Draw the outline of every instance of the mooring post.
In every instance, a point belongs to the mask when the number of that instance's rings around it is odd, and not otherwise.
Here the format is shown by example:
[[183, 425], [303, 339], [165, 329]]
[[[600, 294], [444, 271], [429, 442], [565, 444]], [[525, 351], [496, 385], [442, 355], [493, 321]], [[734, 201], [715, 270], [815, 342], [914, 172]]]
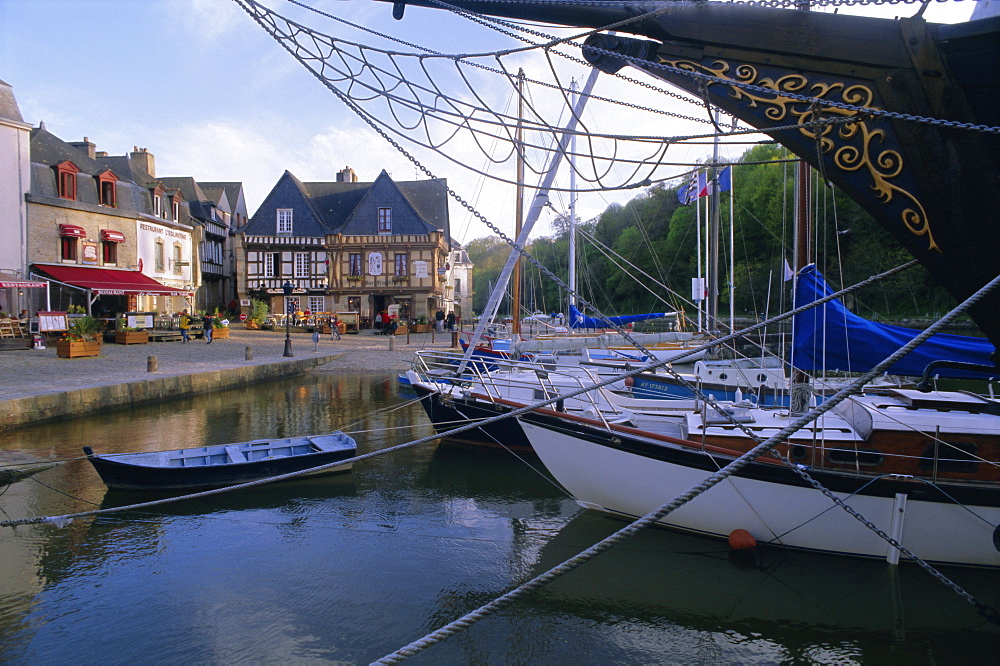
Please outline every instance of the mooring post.
[[245, 351], [245, 361], [252, 361], [253, 359], [253, 347], [251, 346], [246, 346]]
[[147, 357], [147, 372], [158, 372], [158, 359], [156, 355], [151, 355]]

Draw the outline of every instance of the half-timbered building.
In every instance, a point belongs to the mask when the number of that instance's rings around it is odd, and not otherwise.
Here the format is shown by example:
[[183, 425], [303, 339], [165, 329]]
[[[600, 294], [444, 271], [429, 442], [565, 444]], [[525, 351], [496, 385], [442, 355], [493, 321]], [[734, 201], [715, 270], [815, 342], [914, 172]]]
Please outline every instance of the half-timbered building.
[[[286, 171], [241, 234], [242, 242], [238, 256], [242, 256], [241, 294], [267, 301], [271, 311], [354, 312], [363, 325], [374, 320], [380, 312], [394, 310], [403, 320], [429, 315], [444, 303], [450, 242], [446, 184], [443, 180], [395, 182], [384, 170], [374, 182], [359, 182], [350, 167], [342, 170], [334, 182], [303, 183]], [[283, 296], [283, 286], [288, 282], [294, 291], [290, 297]]]

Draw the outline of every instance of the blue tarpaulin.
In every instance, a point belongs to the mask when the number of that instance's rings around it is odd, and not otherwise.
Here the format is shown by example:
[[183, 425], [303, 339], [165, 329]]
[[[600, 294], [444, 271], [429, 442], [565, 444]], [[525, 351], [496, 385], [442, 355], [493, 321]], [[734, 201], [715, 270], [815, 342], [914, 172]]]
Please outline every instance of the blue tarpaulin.
[[676, 313], [652, 313], [633, 315], [614, 316], [600, 319], [583, 315], [575, 306], [569, 305], [569, 322], [570, 328], [582, 328], [586, 329], [595, 328], [610, 328], [614, 325], [620, 326], [624, 326], [630, 323], [651, 319], [671, 316]]
[[[919, 334], [918, 330], [873, 322], [848, 311], [838, 298], [797, 315], [795, 319], [792, 364], [801, 370], [809, 372], [835, 371], [866, 372]], [[931, 361], [945, 360], [988, 365], [993, 365], [990, 358], [995, 346], [984, 338], [937, 333], [887, 370], [888, 374], [920, 376]], [[796, 290], [795, 307], [813, 302], [834, 292], [813, 264], [800, 270]], [[942, 367], [934, 369], [934, 374], [943, 377], [984, 377], [980, 374]]]

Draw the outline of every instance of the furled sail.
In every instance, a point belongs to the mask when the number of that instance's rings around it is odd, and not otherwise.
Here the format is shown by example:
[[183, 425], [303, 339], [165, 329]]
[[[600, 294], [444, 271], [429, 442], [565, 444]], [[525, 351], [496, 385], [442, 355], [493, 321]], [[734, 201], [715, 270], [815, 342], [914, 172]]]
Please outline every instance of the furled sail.
[[648, 313], [644, 314], [615, 316], [604, 318], [597, 318], [584, 315], [575, 305], [569, 305], [569, 323], [571, 328], [609, 328], [614, 325], [623, 326], [636, 322], [652, 319], [666, 317], [675, 315], [675, 312]]
[[[918, 334], [918, 330], [869, 321], [849, 311], [838, 298], [796, 316], [795, 324], [792, 363], [795, 367], [808, 372], [834, 371], [863, 372], [869, 370]], [[984, 338], [945, 334], [936, 334], [887, 370], [889, 374], [919, 376], [931, 361], [944, 360], [990, 365], [994, 345]], [[796, 307], [813, 302], [834, 292], [813, 264], [800, 270], [796, 287]], [[979, 377], [983, 375], [942, 367], [935, 370], [935, 374], [944, 377]]]

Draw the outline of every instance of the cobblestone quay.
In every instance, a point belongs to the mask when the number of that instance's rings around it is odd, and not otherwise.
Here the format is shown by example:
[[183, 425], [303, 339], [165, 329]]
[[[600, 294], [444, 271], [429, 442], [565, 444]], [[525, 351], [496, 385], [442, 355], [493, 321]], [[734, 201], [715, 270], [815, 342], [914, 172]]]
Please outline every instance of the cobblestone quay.
[[[293, 358], [283, 358], [285, 331], [250, 331], [234, 325], [228, 339], [215, 340], [211, 345], [198, 338], [188, 343], [168, 342], [128, 345], [104, 343], [100, 357], [68, 359], [57, 357], [54, 341], [44, 349], [0, 350], [0, 430], [7, 430], [39, 422], [180, 397], [310, 372], [333, 372], [351, 374], [397, 372], [407, 369], [416, 350], [426, 348], [449, 349], [451, 336], [426, 334], [397, 337], [391, 339], [366, 332], [336, 340], [325, 334], [314, 344], [312, 333], [296, 332], [291, 333]], [[151, 355], [156, 357], [155, 372], [149, 372]]]

